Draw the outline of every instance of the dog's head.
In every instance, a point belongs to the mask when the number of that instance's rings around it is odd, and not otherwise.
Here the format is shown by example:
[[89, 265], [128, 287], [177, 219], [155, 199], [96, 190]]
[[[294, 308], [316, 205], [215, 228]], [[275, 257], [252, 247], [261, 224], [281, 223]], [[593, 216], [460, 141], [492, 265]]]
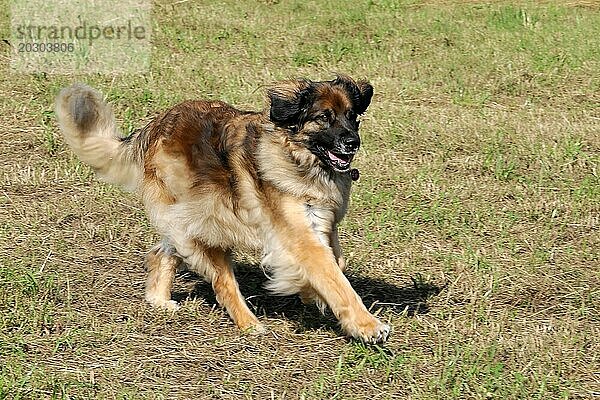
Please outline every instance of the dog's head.
[[358, 116], [362, 115], [370, 104], [373, 93], [373, 87], [366, 81], [355, 82], [351, 77], [339, 75], [336, 79], [330, 81], [316, 82], [305, 80], [288, 81], [279, 83], [270, 89], [268, 93], [270, 101], [270, 119], [274, 124], [287, 130], [290, 140], [302, 144], [323, 163], [326, 168], [330, 168], [338, 172], [345, 172], [349, 170], [351, 162], [360, 145]]

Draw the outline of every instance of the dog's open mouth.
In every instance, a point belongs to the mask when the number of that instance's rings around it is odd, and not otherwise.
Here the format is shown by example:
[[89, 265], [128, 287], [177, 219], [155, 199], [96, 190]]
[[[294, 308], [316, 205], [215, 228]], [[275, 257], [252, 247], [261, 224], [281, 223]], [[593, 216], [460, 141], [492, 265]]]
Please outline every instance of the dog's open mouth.
[[336, 171], [340, 172], [344, 172], [350, 170], [350, 165], [353, 159], [354, 154], [349, 154], [339, 153], [333, 152], [329, 150], [326, 150], [327, 161]]

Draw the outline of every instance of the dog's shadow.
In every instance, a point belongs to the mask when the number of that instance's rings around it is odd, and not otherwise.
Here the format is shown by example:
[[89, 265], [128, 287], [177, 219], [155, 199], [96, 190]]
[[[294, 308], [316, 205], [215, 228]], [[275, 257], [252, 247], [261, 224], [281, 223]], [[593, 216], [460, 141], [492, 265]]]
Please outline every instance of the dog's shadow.
[[[337, 322], [329, 310], [323, 315], [314, 304], [303, 304], [298, 295], [286, 296], [280, 296], [274, 295], [264, 288], [264, 284], [268, 279], [259, 266], [242, 263], [235, 263], [236, 278], [242, 292], [250, 306], [257, 315], [275, 318], [280, 318], [297, 322], [296, 332], [308, 331], [322, 328], [337, 329]], [[407, 315], [424, 314], [429, 311], [427, 299], [440, 293], [444, 286], [425, 281], [419, 274], [411, 283], [401, 287], [382, 280], [350, 273], [346, 276], [367, 307], [374, 313], [388, 311]], [[173, 299], [179, 302], [187, 300], [203, 299], [209, 304], [217, 304], [215, 296], [210, 284], [206, 283], [202, 278], [186, 270], [177, 277], [195, 285], [191, 291], [173, 291]]]

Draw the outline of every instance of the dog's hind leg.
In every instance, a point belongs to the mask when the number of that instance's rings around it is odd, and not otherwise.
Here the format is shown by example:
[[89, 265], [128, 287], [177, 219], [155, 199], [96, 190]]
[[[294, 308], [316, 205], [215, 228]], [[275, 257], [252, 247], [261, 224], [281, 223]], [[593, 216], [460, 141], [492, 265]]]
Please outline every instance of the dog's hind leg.
[[146, 282], [146, 289], [145, 299], [154, 306], [171, 310], [176, 310], [178, 307], [177, 302], [171, 299], [171, 291], [176, 270], [182, 260], [175, 253], [174, 248], [167, 243], [163, 241], [150, 250], [146, 256], [145, 265], [148, 274]]
[[238, 327], [242, 330], [254, 333], [263, 333], [265, 329], [248, 307], [244, 297], [241, 293], [232, 268], [229, 254], [217, 249], [212, 249], [206, 253], [211, 260], [216, 273], [212, 282], [212, 286], [218, 302], [225, 308]]
[[217, 300], [220, 305], [225, 308], [228, 313], [240, 330], [252, 333], [261, 333], [265, 332], [265, 328], [259, 321], [249, 308], [240, 290], [234, 274], [231, 262], [230, 252], [222, 249], [207, 247], [196, 241], [192, 241], [182, 245], [178, 245], [178, 252], [181, 254], [191, 270], [203, 276], [212, 286]]

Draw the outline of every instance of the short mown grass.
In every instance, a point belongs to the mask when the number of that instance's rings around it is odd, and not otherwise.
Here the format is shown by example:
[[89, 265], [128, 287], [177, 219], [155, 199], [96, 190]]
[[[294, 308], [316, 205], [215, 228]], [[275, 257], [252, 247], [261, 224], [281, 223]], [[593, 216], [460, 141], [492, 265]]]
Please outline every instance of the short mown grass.
[[[600, 7], [593, 1], [549, 2], [372, 1], [364, 2], [271, 1], [251, 2], [225, 0], [220, 2], [154, 2], [152, 68], [132, 76], [17, 74], [8, 70], [9, 46], [2, 44], [0, 80], [0, 240], [0, 399], [140, 398], [323, 399], [578, 399], [600, 397], [600, 45]], [[270, 332], [259, 337], [240, 335], [200, 278], [187, 274], [178, 276], [174, 295], [184, 306], [175, 314], [154, 310], [143, 303], [143, 255], [158, 239], [135, 196], [101, 183], [70, 152], [57, 131], [52, 102], [60, 87], [79, 80], [99, 88], [113, 105], [123, 131], [128, 134], [167, 107], [188, 98], [222, 99], [243, 108], [260, 109], [265, 106], [264, 88], [275, 80], [298, 77], [329, 80], [336, 71], [372, 81], [376, 96], [362, 124], [363, 146], [355, 162], [362, 175], [354, 188], [349, 214], [342, 227], [343, 246], [350, 262], [349, 279], [374, 312], [394, 327], [386, 346], [367, 346], [343, 338], [331, 315], [322, 316], [293, 297], [272, 297], [261, 288], [265, 279], [253, 255], [238, 255], [240, 287]], [[8, 5], [3, 1], [1, 33], [9, 38]]]

